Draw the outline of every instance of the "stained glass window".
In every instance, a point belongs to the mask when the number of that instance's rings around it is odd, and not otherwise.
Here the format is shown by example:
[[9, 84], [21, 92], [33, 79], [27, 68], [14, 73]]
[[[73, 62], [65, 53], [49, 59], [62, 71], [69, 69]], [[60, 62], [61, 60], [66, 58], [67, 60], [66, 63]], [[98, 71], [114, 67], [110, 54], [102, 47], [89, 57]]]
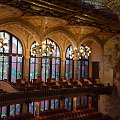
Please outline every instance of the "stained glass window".
[[[44, 82], [46, 82], [48, 78], [56, 78], [54, 79], [59, 80], [60, 76], [60, 51], [58, 45], [50, 39], [47, 38], [44, 42], [43, 40], [44, 43], [48, 45], [52, 42], [54, 46], [54, 50], [51, 55], [48, 51], [48, 53], [44, 53], [42, 50], [42, 57], [35, 57], [38, 55], [34, 56], [33, 56], [31, 52], [30, 65], [30, 80], [35, 78], [36, 79], [38, 78], [38, 73], [39, 69], [41, 69], [40, 71], [42, 72], [40, 73], [39, 74], [41, 74], [41, 77]], [[42, 65], [39, 65], [40, 66], [42, 67], [38, 67], [38, 66], [39, 63]], [[32, 47], [34, 44], [33, 42], [33, 44]]]
[[52, 100], [51, 101], [51, 109], [54, 109], [55, 107], [55, 103], [54, 102], [56, 101]]
[[44, 111], [45, 109], [45, 101], [41, 101], [40, 108], [41, 111]]
[[88, 100], [87, 96], [82, 96], [81, 99], [81, 105], [86, 106], [87, 106]]
[[81, 101], [81, 98], [79, 97], [77, 97], [76, 101], [76, 105], [79, 106]]
[[65, 109], [70, 110], [72, 110], [73, 102], [73, 98], [65, 98], [64, 103], [64, 105]]
[[55, 99], [55, 109], [61, 108], [60, 107], [60, 100], [59, 99]]
[[43, 55], [42, 60], [42, 67], [41, 65], [42, 69], [42, 71], [41, 75], [42, 73], [41, 77], [42, 75], [42, 80], [46, 82], [48, 78], [56, 78], [54, 79], [59, 80], [60, 76], [60, 50], [58, 45], [50, 39], [46, 39], [44, 42], [44, 43], [49, 44], [51, 41], [53, 43], [54, 47], [54, 52], [53, 50], [52, 54], [47, 53], [45, 54], [41, 54]]
[[49, 100], [45, 100], [45, 110], [49, 110]]
[[9, 82], [16, 83], [16, 79], [21, 79], [23, 75], [22, 69], [23, 67], [23, 48], [21, 43], [19, 39], [11, 34], [5, 31], [1, 31], [0, 34], [2, 37], [7, 39], [8, 41], [7, 45], [7, 49], [0, 48], [0, 80], [4, 80], [5, 79], [9, 81]]
[[71, 58], [69, 53], [72, 49], [73, 51], [73, 46], [69, 46], [66, 51], [66, 62], [65, 73], [65, 77], [68, 81], [70, 78], [73, 78], [74, 73], [73, 75], [74, 71], [74, 62], [73, 58]]
[[31, 80], [32, 79], [37, 79], [38, 75], [38, 58], [36, 57], [32, 58], [30, 58], [30, 82]]
[[1, 118], [9, 116], [13, 116], [18, 115], [21, 113], [21, 104], [13, 104], [15, 105], [4, 106], [0, 108], [0, 116]]
[[36, 111], [36, 102], [32, 102], [30, 103], [29, 104], [29, 111], [31, 114], [35, 115]]
[[78, 60], [78, 80], [80, 80], [82, 78], [88, 78], [89, 76], [89, 58], [88, 57], [84, 57], [84, 59], [82, 56], [82, 58]]
[[3, 106], [5, 107], [2, 107], [2, 111], [1, 118], [8, 116], [7, 115], [7, 106]]

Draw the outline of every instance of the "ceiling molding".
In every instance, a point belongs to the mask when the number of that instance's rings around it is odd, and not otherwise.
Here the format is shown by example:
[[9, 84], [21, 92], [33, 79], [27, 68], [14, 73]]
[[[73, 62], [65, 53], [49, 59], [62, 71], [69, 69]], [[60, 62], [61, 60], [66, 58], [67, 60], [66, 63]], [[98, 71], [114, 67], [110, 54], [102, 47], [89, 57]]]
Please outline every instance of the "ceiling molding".
[[70, 4], [70, 2], [65, 2], [68, 0], [50, 0], [52, 1], [46, 0], [10, 0], [1, 0], [0, 3], [8, 5], [16, 8], [21, 10], [23, 14], [24, 17], [24, 15], [31, 16], [46, 16], [59, 18], [64, 19], [68, 21], [69, 25], [89, 26], [98, 27], [96, 28], [101, 28], [105, 31], [112, 32], [117, 32], [120, 30], [115, 30], [110, 27], [111, 25], [109, 24], [115, 24], [119, 22], [116, 16], [111, 16], [111, 17], [104, 14], [104, 12], [96, 9], [94, 9], [90, 6], [88, 6], [82, 3], [76, 4], [72, 4], [73, 0]]

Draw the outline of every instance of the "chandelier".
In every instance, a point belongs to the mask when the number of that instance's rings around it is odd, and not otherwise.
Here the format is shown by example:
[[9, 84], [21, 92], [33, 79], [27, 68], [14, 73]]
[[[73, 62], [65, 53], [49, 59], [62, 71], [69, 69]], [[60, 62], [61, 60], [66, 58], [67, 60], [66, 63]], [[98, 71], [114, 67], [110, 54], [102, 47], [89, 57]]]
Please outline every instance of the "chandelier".
[[47, 44], [46, 41], [42, 42], [42, 44], [38, 43], [40, 42], [36, 42], [32, 45], [31, 49], [31, 53], [34, 55], [43, 53], [48, 54], [52, 54], [54, 50], [54, 42], [49, 41], [48, 43], [47, 41]]
[[8, 42], [7, 38], [5, 38], [0, 35], [0, 49], [7, 50], [5, 49], [9, 49], [8, 48], [7, 44]]
[[75, 54], [76, 53], [77, 53], [79, 58], [81, 59], [83, 57], [88, 58], [86, 57], [90, 57], [89, 56], [91, 52], [91, 51], [90, 47], [81, 45], [79, 49], [78, 50], [75, 46], [74, 50], [70, 50], [69, 54], [70, 56], [70, 58], [74, 58]]

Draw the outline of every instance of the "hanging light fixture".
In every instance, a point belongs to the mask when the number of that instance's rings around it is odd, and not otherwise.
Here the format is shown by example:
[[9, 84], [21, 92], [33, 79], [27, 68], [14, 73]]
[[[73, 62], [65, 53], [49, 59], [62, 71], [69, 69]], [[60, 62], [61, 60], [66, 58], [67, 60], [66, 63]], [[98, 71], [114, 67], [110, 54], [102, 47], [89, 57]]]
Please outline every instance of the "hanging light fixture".
[[91, 52], [91, 51], [90, 47], [81, 45], [79, 49], [78, 50], [75, 46], [74, 50], [72, 50], [69, 52], [70, 58], [74, 58], [74, 54], [77, 53], [79, 58], [81, 59], [83, 57], [88, 58], [86, 57], [90, 57], [89, 56]]
[[7, 42], [8, 44], [8, 42], [7, 38], [5, 38], [0, 35], [0, 49], [4, 49], [4, 50], [8, 49]]
[[40, 53], [44, 53], [49, 54], [47, 53], [52, 54], [54, 50], [54, 42], [48, 41], [50, 42], [45, 43], [47, 42], [45, 41], [43, 42], [41, 43], [43, 44], [41, 44], [37, 42], [32, 45], [31, 50], [32, 54], [35, 55]]

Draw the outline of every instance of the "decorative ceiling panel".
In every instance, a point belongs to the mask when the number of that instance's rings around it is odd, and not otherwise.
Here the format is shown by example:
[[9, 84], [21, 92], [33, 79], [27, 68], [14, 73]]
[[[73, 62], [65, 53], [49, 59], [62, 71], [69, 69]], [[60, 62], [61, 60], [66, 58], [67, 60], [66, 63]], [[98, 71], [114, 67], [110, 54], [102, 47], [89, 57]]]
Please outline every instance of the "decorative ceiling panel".
[[[120, 32], [120, 29], [117, 29], [117, 30], [112, 27], [110, 27], [114, 25], [119, 23], [119, 19], [116, 12], [113, 11], [109, 8], [112, 8], [111, 5], [115, 5], [117, 9], [119, 5], [116, 4], [119, 3], [119, 0], [0, 0], [0, 3], [9, 5], [18, 9], [22, 11], [22, 16], [42, 16], [58, 18], [63, 19], [67, 21], [69, 25], [88, 26], [96, 27], [102, 29], [107, 32]], [[58, 26], [58, 20], [55, 20], [53, 25], [52, 23], [47, 26], [48, 27], [54, 26]], [[33, 21], [40, 26], [41, 26], [41, 20], [39, 23], [36, 18], [35, 20], [29, 20], [30, 22], [34, 22]], [[4, 15], [0, 16], [2, 17], [3, 16], [4, 18]], [[8, 13], [11, 14], [11, 13], [12, 12]], [[61, 25], [63, 24], [64, 25], [62, 22]]]
[[66, 26], [68, 23], [66, 20], [52, 17], [38, 16], [25, 16], [21, 18], [24, 19], [28, 21], [33, 24], [34, 24], [34, 26], [41, 28], [45, 28], [43, 29], [50, 28], [60, 26]]
[[16, 9], [12, 7], [0, 4], [0, 18], [4, 18], [15, 17], [13, 16], [17, 17], [21, 15], [23, 13], [18, 9]]

